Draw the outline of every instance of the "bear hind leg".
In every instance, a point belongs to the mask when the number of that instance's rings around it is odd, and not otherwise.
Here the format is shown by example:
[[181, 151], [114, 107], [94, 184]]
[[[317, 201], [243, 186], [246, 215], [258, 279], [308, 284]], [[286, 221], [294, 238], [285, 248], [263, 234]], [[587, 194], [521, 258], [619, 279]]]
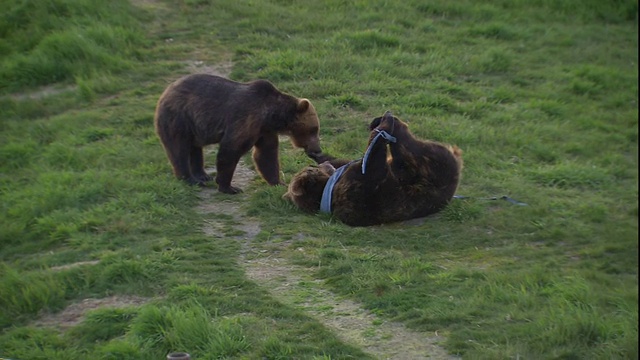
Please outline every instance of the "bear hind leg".
[[204, 185], [204, 182], [192, 176], [190, 165], [190, 161], [191, 153], [190, 149], [191, 147], [189, 143], [183, 140], [178, 141], [174, 140], [172, 144], [165, 143], [165, 149], [168, 157], [173, 168], [174, 175], [179, 179], [184, 181], [191, 185]]
[[227, 194], [236, 194], [242, 192], [242, 190], [231, 185], [232, 178], [240, 158], [247, 151], [234, 151], [234, 150], [221, 145], [218, 150], [216, 166], [217, 170], [215, 181], [218, 186], [218, 191]]

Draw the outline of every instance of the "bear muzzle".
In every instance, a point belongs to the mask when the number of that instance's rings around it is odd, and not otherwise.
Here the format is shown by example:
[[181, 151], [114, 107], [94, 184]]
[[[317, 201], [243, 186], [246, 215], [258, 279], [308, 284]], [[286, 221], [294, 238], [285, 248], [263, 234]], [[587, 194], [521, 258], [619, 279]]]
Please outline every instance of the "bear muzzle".
[[324, 154], [322, 150], [318, 151], [306, 151], [307, 156], [312, 159], [318, 164], [320, 164], [324, 162], [333, 160], [335, 158], [334, 157]]

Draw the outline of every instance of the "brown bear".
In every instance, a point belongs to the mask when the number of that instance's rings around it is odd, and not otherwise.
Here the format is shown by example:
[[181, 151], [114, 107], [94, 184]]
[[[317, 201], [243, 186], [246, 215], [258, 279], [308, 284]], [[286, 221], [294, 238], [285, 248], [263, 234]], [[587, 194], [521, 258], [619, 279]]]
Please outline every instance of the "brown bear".
[[337, 170], [333, 167], [340, 161], [325, 162], [316, 167], [309, 166], [294, 176], [283, 198], [290, 200], [300, 209], [307, 212], [316, 212], [320, 210], [333, 213], [336, 218], [349, 226], [367, 226], [400, 221], [426, 216], [442, 210], [454, 196], [460, 180], [463, 165], [462, 152], [458, 147], [432, 141], [418, 140], [409, 130], [407, 124], [388, 112], [384, 116], [375, 118], [370, 125], [370, 132], [369, 146], [363, 159], [350, 162]]
[[330, 159], [322, 154], [319, 137], [319, 120], [314, 106], [306, 99], [302, 99], [280, 92], [270, 81], [258, 80], [247, 83], [236, 82], [222, 77], [206, 74], [192, 74], [181, 78], [168, 86], [159, 99], [155, 113], [155, 128], [173, 168], [175, 176], [191, 184], [203, 185], [212, 178], [204, 170], [203, 145], [219, 144], [216, 163], [217, 173], [215, 179], [220, 192], [234, 194], [242, 190], [230, 185], [236, 167], [241, 157], [253, 147], [253, 160], [260, 175], [271, 185], [281, 184], [278, 154], [279, 144], [278, 135], [288, 135], [293, 145], [304, 149], [307, 155], [318, 162]]

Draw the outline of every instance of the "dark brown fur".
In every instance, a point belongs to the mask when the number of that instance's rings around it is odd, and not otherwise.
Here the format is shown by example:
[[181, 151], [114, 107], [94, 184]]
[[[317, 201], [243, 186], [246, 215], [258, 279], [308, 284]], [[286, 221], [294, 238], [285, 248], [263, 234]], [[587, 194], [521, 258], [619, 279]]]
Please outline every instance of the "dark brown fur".
[[[346, 224], [353, 226], [366, 226], [394, 222], [427, 216], [443, 209], [453, 197], [458, 186], [463, 165], [462, 152], [458, 147], [431, 141], [422, 141], [413, 136], [405, 123], [388, 113], [383, 117], [375, 118], [370, 125], [370, 143], [377, 133], [376, 129], [385, 131], [397, 138], [397, 143], [389, 143], [381, 138], [374, 144], [367, 163], [366, 173], [362, 175], [362, 160], [352, 162], [334, 187], [332, 201], [333, 215]], [[308, 167], [294, 176], [284, 197], [290, 200], [301, 209], [308, 212], [315, 212], [319, 210], [323, 189], [334, 169], [330, 163], [324, 163], [317, 167]]]
[[253, 148], [253, 160], [260, 175], [271, 185], [281, 184], [278, 154], [278, 135], [288, 135], [293, 145], [304, 149], [308, 156], [318, 161], [331, 158], [322, 154], [319, 139], [319, 121], [314, 106], [306, 99], [300, 99], [282, 92], [265, 79], [246, 83], [241, 83], [220, 77], [206, 74], [194, 74], [181, 78], [166, 88], [158, 102], [155, 115], [155, 128], [172, 165], [175, 176], [192, 184], [202, 185], [212, 178], [204, 171], [203, 146], [219, 143], [216, 163], [217, 173], [215, 180], [220, 192], [233, 194], [242, 190], [231, 186], [232, 176], [241, 157]]

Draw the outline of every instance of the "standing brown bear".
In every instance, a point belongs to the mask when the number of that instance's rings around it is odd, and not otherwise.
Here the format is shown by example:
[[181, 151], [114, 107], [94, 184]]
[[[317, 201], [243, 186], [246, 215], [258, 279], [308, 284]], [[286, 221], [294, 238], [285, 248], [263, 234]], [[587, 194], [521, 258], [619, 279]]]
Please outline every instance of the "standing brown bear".
[[324, 161], [319, 140], [319, 120], [315, 109], [309, 100], [297, 98], [279, 91], [273, 84], [265, 80], [241, 83], [217, 76], [205, 74], [192, 74], [184, 77], [169, 85], [158, 101], [155, 114], [155, 129], [172, 165], [175, 176], [191, 184], [203, 185], [212, 178], [204, 171], [203, 146], [211, 144], [219, 144], [216, 163], [217, 173], [215, 180], [221, 193], [235, 194], [242, 190], [230, 185], [236, 167], [241, 157], [253, 147], [253, 160], [260, 175], [271, 185], [281, 184], [278, 151], [279, 146], [278, 135], [288, 135], [294, 146], [303, 148], [308, 156], [318, 161]]
[[299, 208], [308, 212], [315, 212], [319, 211], [332, 212], [334, 216], [346, 224], [353, 226], [366, 226], [394, 222], [427, 216], [443, 209], [453, 197], [458, 186], [463, 165], [462, 152], [458, 147], [431, 141], [422, 141], [413, 136], [404, 122], [387, 112], [383, 117], [375, 118], [370, 125], [370, 132], [369, 146], [363, 159], [350, 162], [336, 170], [334, 167], [339, 161], [324, 162], [317, 167], [308, 167], [294, 176], [284, 197], [290, 200]]

